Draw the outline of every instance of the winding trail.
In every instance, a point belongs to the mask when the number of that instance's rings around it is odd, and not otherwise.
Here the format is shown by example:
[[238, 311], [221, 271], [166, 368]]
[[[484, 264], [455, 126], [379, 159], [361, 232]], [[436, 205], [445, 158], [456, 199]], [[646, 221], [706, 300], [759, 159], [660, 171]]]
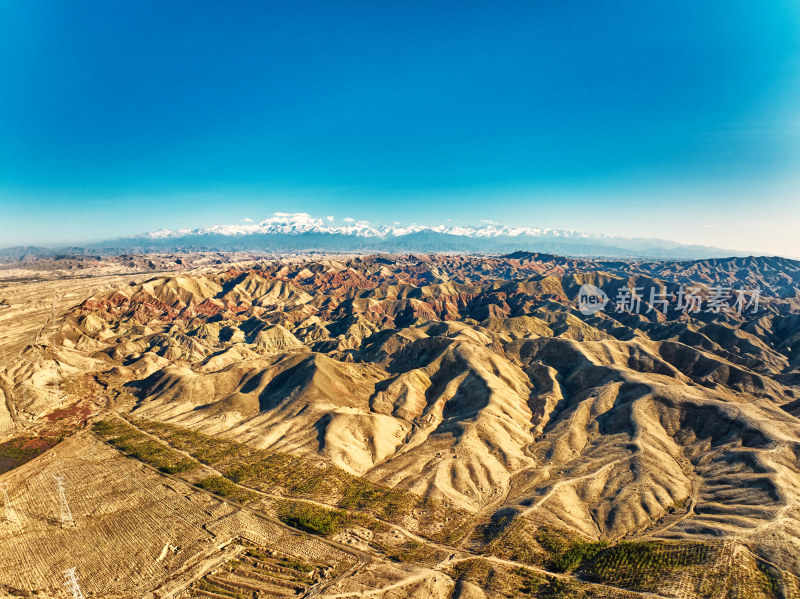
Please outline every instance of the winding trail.
[[354, 591], [325, 595], [326, 599], [336, 599], [348, 597], [372, 597], [418, 582], [430, 579], [430, 572], [425, 572], [408, 577], [397, 582], [381, 588], [361, 591]]
[[521, 516], [527, 516], [537, 509], [549, 499], [561, 486], [575, 483], [580, 481], [598, 476], [599, 473], [619, 463], [630, 460], [630, 456], [626, 456], [615, 460], [606, 464], [594, 471], [578, 477], [561, 480], [553, 484], [545, 494], [541, 496], [530, 506], [520, 513]]

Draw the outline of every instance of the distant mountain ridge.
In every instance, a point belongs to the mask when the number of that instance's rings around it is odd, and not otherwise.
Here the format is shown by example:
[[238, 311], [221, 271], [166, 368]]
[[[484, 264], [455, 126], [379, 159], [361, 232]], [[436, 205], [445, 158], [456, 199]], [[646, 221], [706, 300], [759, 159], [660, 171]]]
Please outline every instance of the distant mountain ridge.
[[364, 220], [347, 219], [347, 225], [333, 225], [333, 217], [317, 218], [305, 213], [276, 213], [271, 217], [266, 219], [257, 224], [233, 225], [217, 225], [191, 229], [181, 229], [175, 230], [163, 229], [134, 236], [134, 239], [172, 239], [190, 236], [220, 235], [225, 236], [242, 236], [258, 234], [272, 235], [277, 234], [294, 234], [315, 233], [348, 235], [369, 238], [375, 237], [380, 238], [400, 237], [421, 232], [428, 232], [459, 236], [479, 238], [532, 236], [548, 236], [566, 238], [602, 238], [606, 236], [584, 233], [570, 229], [544, 229], [525, 227], [511, 227], [494, 223], [487, 223], [481, 226], [454, 226], [442, 225], [432, 226], [413, 224], [408, 226], [394, 225], [374, 225]]
[[[42, 255], [57, 253], [97, 253], [102, 254], [219, 251], [301, 252], [306, 251], [339, 252], [451, 252], [506, 253], [517, 251], [532, 251], [570, 256], [659, 259], [704, 259], [748, 255], [744, 252], [697, 245], [685, 245], [666, 240], [649, 238], [628, 238], [582, 232], [570, 229], [515, 227], [490, 222], [479, 226], [451, 225], [376, 225], [364, 220], [346, 219], [346, 224], [335, 224], [333, 217], [318, 218], [305, 213], [276, 213], [271, 217], [254, 224], [217, 225], [191, 229], [162, 229], [133, 236], [55, 250], [43, 250]], [[19, 258], [22, 253], [18, 247], [0, 251], [0, 255]]]

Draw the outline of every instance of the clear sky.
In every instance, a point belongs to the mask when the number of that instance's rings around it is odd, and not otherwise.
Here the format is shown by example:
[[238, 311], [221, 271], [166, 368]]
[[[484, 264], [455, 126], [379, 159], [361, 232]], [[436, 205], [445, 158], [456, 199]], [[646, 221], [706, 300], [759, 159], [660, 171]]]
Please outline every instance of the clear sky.
[[0, 246], [96, 240], [158, 229], [258, 221], [277, 211], [353, 217], [384, 224], [498, 221], [505, 224], [566, 228], [628, 236], [647, 236], [800, 257], [800, 2], [793, 0], [430, 1], [170, 1], [1, 0], [0, 11]]

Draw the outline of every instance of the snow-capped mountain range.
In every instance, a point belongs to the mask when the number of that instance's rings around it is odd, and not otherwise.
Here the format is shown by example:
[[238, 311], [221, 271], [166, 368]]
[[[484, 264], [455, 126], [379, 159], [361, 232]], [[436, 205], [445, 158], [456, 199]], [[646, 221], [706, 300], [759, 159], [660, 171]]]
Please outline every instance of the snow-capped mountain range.
[[164, 229], [99, 244], [105, 250], [142, 252], [240, 250], [278, 252], [323, 251], [365, 252], [372, 251], [399, 252], [454, 252], [506, 253], [521, 250], [575, 256], [690, 259], [746, 255], [740, 252], [701, 246], [690, 246], [659, 239], [628, 238], [586, 233], [570, 229], [550, 229], [509, 226], [487, 221], [478, 226], [402, 224], [384, 225], [348, 218], [340, 225], [332, 216], [316, 217], [306, 213], [289, 213], [279, 212], [257, 223], [207, 226], [195, 229]]
[[523, 227], [511, 227], [494, 223], [488, 223], [481, 226], [457, 226], [439, 225], [433, 226], [414, 224], [403, 226], [397, 224], [376, 226], [365, 220], [345, 219], [348, 224], [335, 226], [333, 217], [316, 218], [306, 213], [285, 213], [279, 212], [257, 224], [231, 225], [217, 225], [191, 229], [179, 229], [175, 230], [163, 229], [134, 236], [133, 239], [173, 239], [190, 236], [222, 235], [229, 236], [316, 233], [348, 235], [369, 238], [389, 238], [424, 232], [476, 238], [509, 237], [545, 237], [599, 239], [614, 239], [609, 236], [589, 234], [567, 229], [543, 229]]
[[578, 257], [649, 259], [703, 259], [749, 255], [743, 252], [696, 245], [684, 245], [661, 239], [628, 238], [582, 232], [570, 229], [549, 229], [509, 226], [487, 221], [478, 226], [401, 224], [384, 225], [348, 218], [341, 225], [332, 217], [315, 217], [306, 213], [281, 213], [255, 223], [246, 218], [244, 224], [208, 226], [194, 229], [162, 229], [133, 236], [109, 240], [83, 246], [52, 249], [19, 247], [0, 250], [0, 256], [15, 258], [29, 255], [78, 254], [114, 254], [237, 251], [268, 253], [329, 252], [367, 253], [374, 252], [411, 253], [460, 252], [502, 254], [523, 251]]

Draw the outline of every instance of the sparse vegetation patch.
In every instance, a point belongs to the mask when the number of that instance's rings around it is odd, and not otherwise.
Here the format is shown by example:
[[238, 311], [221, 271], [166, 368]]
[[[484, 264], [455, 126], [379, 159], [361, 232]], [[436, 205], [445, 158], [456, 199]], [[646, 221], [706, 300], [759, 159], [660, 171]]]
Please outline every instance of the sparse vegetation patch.
[[542, 548], [548, 552], [548, 566], [558, 572], [570, 571], [585, 561], [593, 557], [602, 549], [607, 546], [607, 543], [587, 541], [549, 527], [543, 527], [538, 529], [536, 538]]
[[711, 562], [719, 549], [711, 543], [687, 542], [649, 542], [623, 542], [600, 551], [580, 568], [580, 572], [589, 580], [640, 591], [656, 591], [660, 581], [682, 570], [703, 565]]
[[349, 518], [346, 511], [334, 509], [327, 509], [303, 502], [289, 501], [284, 501], [277, 506], [279, 519], [286, 524], [305, 531], [327, 537], [336, 533], [349, 523]]
[[246, 490], [236, 485], [224, 477], [218, 476], [212, 476], [198, 481], [198, 486], [217, 495], [240, 503], [247, 503], [257, 498], [256, 494]]
[[9, 440], [0, 444], [0, 474], [13, 469], [35, 458], [54, 446], [61, 440], [60, 437], [44, 436], [39, 437], [21, 437]]
[[[345, 472], [331, 465], [319, 466], [306, 459], [276, 452], [255, 449], [243, 443], [214, 438], [182, 427], [141, 419], [132, 422], [138, 427], [162, 439], [176, 449], [187, 452], [200, 461], [215, 468], [229, 481], [263, 492], [276, 492], [288, 497], [305, 498], [330, 503], [331, 507], [358, 511], [397, 524], [413, 513], [418, 524], [420, 533], [440, 542], [453, 542], [466, 534], [471, 524], [471, 516], [462, 510], [444, 507], [434, 500], [376, 484]], [[371, 528], [376, 522], [361, 519], [358, 523]]]
[[123, 421], [106, 419], [95, 423], [92, 428], [94, 432], [104, 438], [112, 445], [121, 451], [136, 459], [146, 463], [168, 474], [186, 473], [197, 468], [197, 463], [166, 445], [138, 431]]

